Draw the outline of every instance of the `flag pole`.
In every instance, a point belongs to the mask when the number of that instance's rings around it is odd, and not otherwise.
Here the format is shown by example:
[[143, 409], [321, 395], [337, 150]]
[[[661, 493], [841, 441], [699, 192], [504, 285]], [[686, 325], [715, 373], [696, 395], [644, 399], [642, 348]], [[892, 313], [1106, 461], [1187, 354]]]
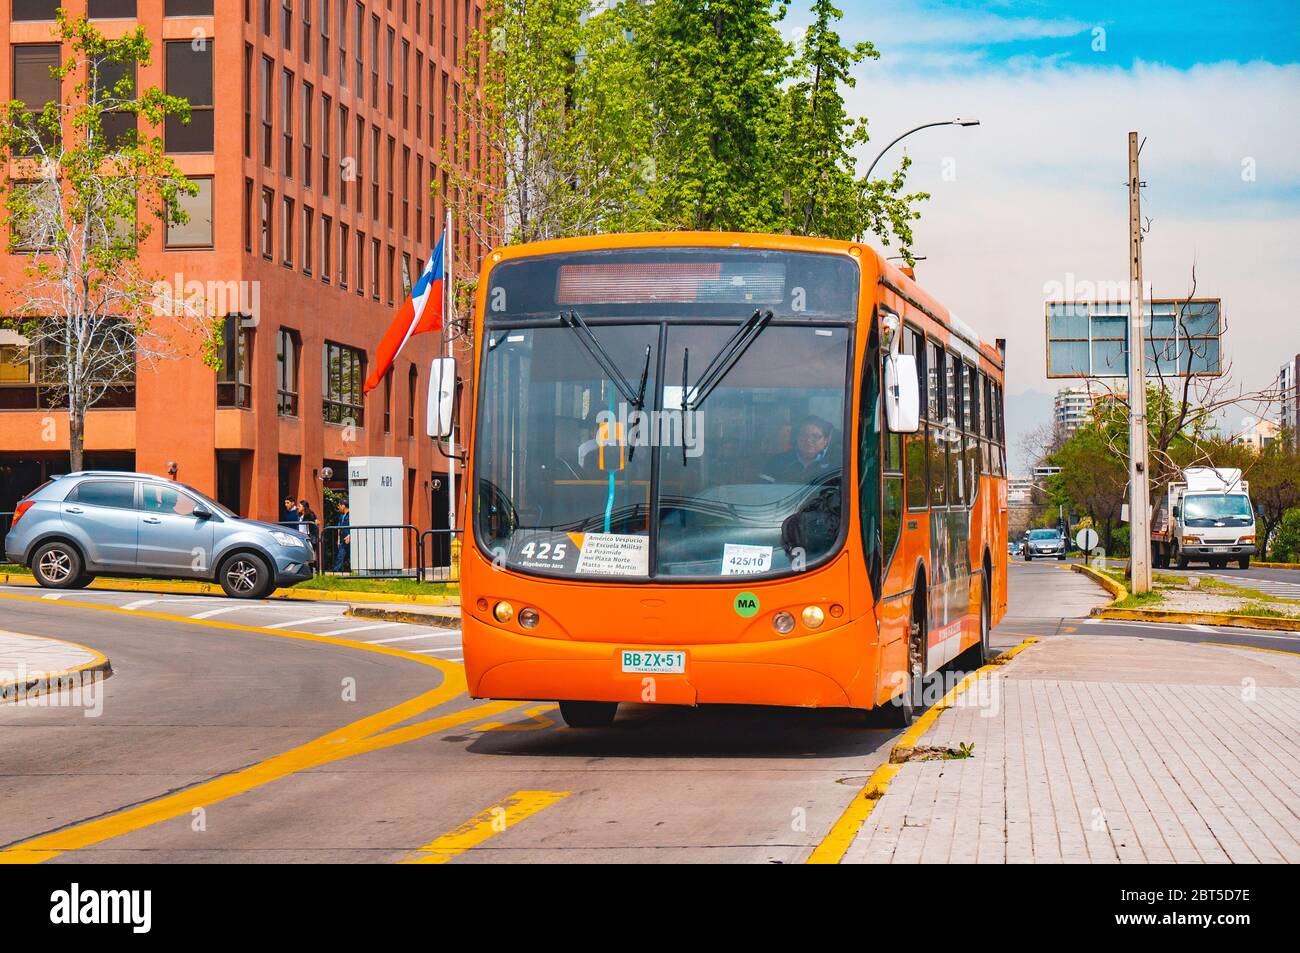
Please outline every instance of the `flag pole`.
[[[452, 356], [452, 342], [451, 325], [454, 315], [454, 259], [452, 233], [452, 212], [447, 208], [444, 236], [445, 271], [444, 292], [446, 299], [444, 309], [443, 334], [444, 342], [443, 352], [445, 356]], [[456, 527], [456, 478], [455, 471], [456, 455], [455, 418], [453, 414], [451, 431], [449, 435], [448, 472], [448, 510], [449, 530], [453, 532], [448, 538], [453, 540]]]

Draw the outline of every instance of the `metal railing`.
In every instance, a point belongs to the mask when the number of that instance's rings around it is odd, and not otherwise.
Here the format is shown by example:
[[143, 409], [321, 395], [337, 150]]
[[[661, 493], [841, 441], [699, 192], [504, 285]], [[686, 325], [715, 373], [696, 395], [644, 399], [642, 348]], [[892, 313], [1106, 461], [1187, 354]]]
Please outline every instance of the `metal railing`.
[[389, 525], [335, 525], [323, 527], [319, 539], [317, 572], [321, 574], [363, 578], [420, 578], [423, 561], [420, 529], [410, 524]]
[[438, 529], [425, 531], [420, 534], [420, 544], [421, 560], [419, 578], [424, 581], [442, 583], [459, 583], [460, 579], [462, 540], [462, 530]]

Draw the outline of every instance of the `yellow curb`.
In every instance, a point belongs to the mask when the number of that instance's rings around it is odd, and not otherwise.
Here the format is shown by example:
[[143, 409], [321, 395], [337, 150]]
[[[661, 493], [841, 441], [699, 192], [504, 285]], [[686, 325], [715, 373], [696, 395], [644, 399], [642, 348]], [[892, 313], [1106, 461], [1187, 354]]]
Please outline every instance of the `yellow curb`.
[[1210, 646], [1240, 649], [1278, 654], [1283, 654], [1294, 657], [1300, 657], [1300, 652], [1295, 652], [1284, 650], [1262, 647], [1241, 645], [1229, 643], [1213, 642], [1202, 642], [1201, 644]]
[[[442, 606], [459, 604], [459, 597], [341, 590], [321, 590], [294, 587], [277, 589], [267, 598], [298, 600], [356, 602], [410, 603]], [[183, 581], [161, 581], [105, 578], [96, 580], [86, 587], [93, 590], [149, 592], [225, 596], [221, 586], [214, 583]], [[24, 574], [0, 573], [0, 585], [37, 586], [34, 577]]]
[[1163, 623], [1217, 625], [1272, 631], [1300, 632], [1300, 618], [1290, 619], [1250, 616], [1225, 613], [1195, 612], [1147, 609], [1122, 609], [1104, 608], [1096, 613], [1094, 617], [1111, 620], [1159, 622]]
[[365, 619], [372, 619], [418, 625], [460, 628], [463, 619], [457, 615], [431, 613], [420, 611], [396, 609], [383, 609], [368, 607], [350, 607], [344, 614], [350, 617]]
[[1089, 566], [1082, 564], [1070, 564], [1071, 570], [1086, 575], [1094, 580], [1111, 594], [1113, 604], [1127, 598], [1129, 594], [1125, 587], [1108, 576]]
[[877, 768], [841, 816], [805, 862], [809, 864], [838, 864], [879, 800], [885, 795], [889, 784], [901, 770], [908, 754], [922, 735], [930, 728], [944, 710], [951, 708], [956, 698], [979, 678], [987, 676], [1031, 645], [1041, 641], [1036, 637], [1028, 637], [1019, 645], [1001, 654], [989, 663], [968, 674], [937, 703], [920, 716], [891, 749], [889, 761]]
[[[91, 660], [80, 665], [56, 672], [40, 673], [30, 678], [5, 682], [0, 682], [0, 702], [15, 701], [76, 686], [62, 683], [67, 679], [85, 674], [97, 673], [106, 679], [113, 673], [109, 660], [103, 653], [82, 644], [46, 636], [28, 636], [73, 647], [92, 654]], [[9, 698], [12, 689], [15, 697]]]
[[1262, 562], [1252, 561], [1251, 566], [1255, 567], [1275, 569], [1300, 570], [1300, 563], [1286, 563]]

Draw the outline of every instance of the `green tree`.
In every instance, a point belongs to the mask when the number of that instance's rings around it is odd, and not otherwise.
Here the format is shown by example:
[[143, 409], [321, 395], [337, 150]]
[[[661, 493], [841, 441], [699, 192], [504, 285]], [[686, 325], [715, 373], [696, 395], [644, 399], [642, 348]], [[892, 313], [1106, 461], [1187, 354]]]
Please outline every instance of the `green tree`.
[[1287, 511], [1278, 527], [1271, 554], [1273, 560], [1281, 562], [1300, 562], [1300, 508], [1295, 508]]
[[786, 113], [780, 161], [784, 171], [790, 226], [797, 233], [850, 240], [872, 231], [888, 246], [891, 235], [896, 235], [910, 264], [911, 222], [920, 216], [914, 205], [930, 196], [923, 193], [901, 195], [910, 161], [907, 157], [891, 177], [870, 182], [856, 176], [854, 151], [868, 142], [867, 120], [848, 115], [843, 92], [857, 85], [851, 70], [865, 60], [879, 58], [879, 53], [869, 41], [845, 46], [834, 26], [843, 15], [830, 0], [815, 0], [812, 8], [813, 22], [802, 39], [792, 66], [792, 80], [785, 95]]
[[1250, 485], [1250, 496], [1262, 522], [1262, 532], [1257, 533], [1258, 552], [1263, 556], [1289, 511], [1300, 506], [1300, 452], [1290, 434], [1283, 432], [1278, 438], [1262, 449], [1248, 468], [1243, 468]]
[[1120, 524], [1121, 510], [1127, 491], [1127, 459], [1116, 455], [1111, 448], [1116, 424], [1112, 417], [1100, 415], [1094, 421], [1076, 430], [1064, 444], [1047, 458], [1048, 464], [1061, 467], [1061, 472], [1048, 478], [1047, 485], [1051, 502], [1090, 516], [1101, 537], [1102, 546], [1109, 552], [1114, 550], [1114, 532]]
[[[156, 223], [183, 223], [187, 218], [176, 200], [198, 192], [166, 154], [157, 129], [169, 115], [188, 121], [189, 103], [155, 88], [136, 90], [136, 70], [150, 63], [150, 45], [143, 26], [109, 40], [83, 17], [70, 17], [60, 7], [53, 33], [67, 57], [49, 70], [60, 94], [47, 103], [8, 102], [0, 106], [0, 152], [8, 163], [12, 179], [4, 185], [8, 251], [27, 255], [26, 281], [9, 295], [7, 324], [18, 329], [35, 360], [40, 389], [53, 405], [66, 398], [69, 418], [69, 448], [73, 470], [82, 467], [85, 413], [115, 387], [133, 380], [139, 364], [180, 355], [171, 332], [196, 333], [207, 344], [212, 325], [186, 305], [175, 306], [169, 327], [156, 321], [156, 282], [139, 267], [137, 251]], [[107, 123], [109, 115], [133, 117], [135, 124]]]

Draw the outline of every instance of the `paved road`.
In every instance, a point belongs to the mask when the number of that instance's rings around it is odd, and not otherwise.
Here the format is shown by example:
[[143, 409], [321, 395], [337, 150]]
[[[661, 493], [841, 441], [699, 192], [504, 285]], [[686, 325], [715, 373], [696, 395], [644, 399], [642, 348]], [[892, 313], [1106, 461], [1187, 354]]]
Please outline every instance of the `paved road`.
[[[581, 732], [564, 728], [552, 704], [474, 703], [464, 696], [458, 632], [344, 618], [339, 603], [235, 603], [219, 598], [85, 591], [45, 600], [37, 590], [0, 588], [2, 627], [89, 644], [109, 654], [116, 674], [103, 684], [103, 714], [87, 719], [81, 709], [52, 707], [0, 709], [0, 844], [15, 848], [0, 858], [70, 862], [211, 861], [476, 861], [801, 862], [823, 838], [873, 769], [885, 760], [897, 732], [866, 726], [856, 712], [727, 707], [698, 709], [627, 706], [613, 729]], [[1012, 613], [994, 634], [995, 644], [1011, 646], [1030, 634], [1051, 638], [1082, 626], [1088, 609], [1107, 598], [1084, 577], [1050, 563], [1012, 566]], [[1172, 628], [1157, 636], [1212, 642], [1236, 636]], [[1097, 627], [1109, 635], [1150, 637], [1145, 626]]]

